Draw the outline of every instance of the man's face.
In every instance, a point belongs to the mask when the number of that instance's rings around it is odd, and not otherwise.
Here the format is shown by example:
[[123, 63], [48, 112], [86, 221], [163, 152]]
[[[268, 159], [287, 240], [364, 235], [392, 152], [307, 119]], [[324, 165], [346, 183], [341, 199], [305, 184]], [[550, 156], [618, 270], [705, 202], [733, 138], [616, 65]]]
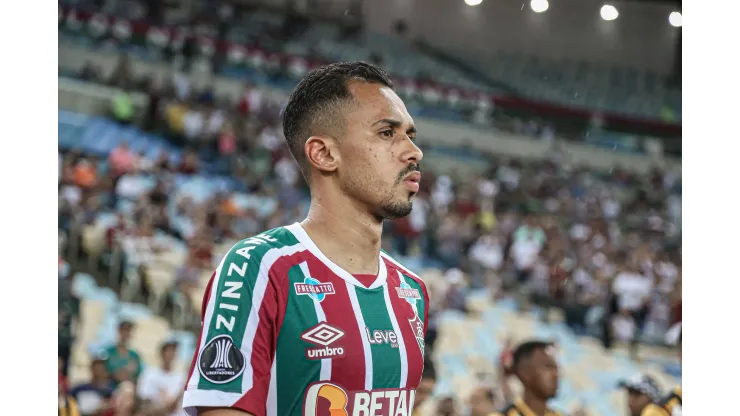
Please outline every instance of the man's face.
[[108, 377], [107, 368], [106, 370], [105, 363], [101, 361], [95, 361], [92, 365], [91, 371], [93, 378], [98, 379], [104, 379]]
[[469, 402], [470, 407], [471, 411], [471, 416], [487, 416], [495, 412], [495, 405], [491, 399], [486, 389], [484, 388], [479, 388], [474, 390], [470, 397]]
[[630, 389], [627, 390], [628, 398], [628, 406], [631, 416], [639, 416], [644, 408], [651, 403], [650, 397], [640, 392]]
[[414, 403], [414, 408], [418, 407], [424, 403], [427, 398], [431, 396], [435, 385], [435, 380], [428, 378], [422, 378], [419, 385], [416, 390], [416, 393]]
[[369, 207], [373, 214], [382, 218], [397, 218], [406, 216], [411, 212], [413, 199], [419, 189], [419, 163], [423, 156], [421, 151], [413, 141], [415, 134], [414, 124], [403, 102], [391, 89], [378, 84], [355, 81], [347, 84], [356, 102], [345, 111], [344, 137], [338, 140], [338, 145], [340, 159], [337, 168], [337, 172], [341, 189], [358, 202]]
[[541, 397], [545, 399], [554, 398], [557, 394], [559, 379], [559, 370], [553, 352], [549, 349], [542, 349], [534, 351], [525, 370], [525, 385], [530, 388]]
[[119, 329], [119, 339], [120, 343], [124, 344], [128, 344], [131, 338], [131, 335], [132, 329], [130, 325], [122, 325]]
[[176, 355], [176, 347], [175, 347], [171, 345], [164, 348], [164, 349], [162, 353], [162, 358], [165, 364], [170, 364], [174, 362]]

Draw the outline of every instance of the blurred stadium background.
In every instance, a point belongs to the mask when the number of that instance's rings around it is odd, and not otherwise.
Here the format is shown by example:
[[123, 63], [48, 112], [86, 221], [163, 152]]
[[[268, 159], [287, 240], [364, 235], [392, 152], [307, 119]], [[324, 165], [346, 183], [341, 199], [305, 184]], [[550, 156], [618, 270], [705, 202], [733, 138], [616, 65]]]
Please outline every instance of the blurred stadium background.
[[[59, 379], [71, 388], [89, 383], [96, 363], [104, 363], [118, 380], [143, 378], [156, 384], [162, 344], [176, 342], [175, 370], [186, 373], [194, 348], [204, 287], [220, 257], [237, 239], [303, 218], [309, 197], [297, 167], [284, 147], [278, 114], [290, 90], [307, 71], [325, 62], [367, 59], [392, 72], [398, 90], [418, 124], [425, 157], [422, 189], [411, 217], [388, 223], [383, 244], [426, 280], [433, 298], [429, 347], [437, 369], [435, 400], [423, 406], [422, 415], [442, 414], [436, 404], [452, 398], [459, 414], [469, 414], [470, 396], [481, 385], [493, 390], [497, 408], [504, 406], [504, 392], [521, 389], [503, 371], [513, 344], [531, 337], [553, 340], [560, 350], [561, 380], [555, 408], [605, 416], [624, 414], [625, 396], [616, 388], [618, 380], [646, 371], [666, 390], [680, 383], [681, 369], [677, 348], [665, 345], [666, 331], [681, 319], [681, 29], [680, 0], [620, 0], [609, 4], [584, 0], [372, 0], [83, 0], [59, 2], [59, 355], [69, 359], [68, 375]], [[121, 322], [133, 323], [130, 348], [139, 354], [143, 371], [122, 371], [103, 350], [117, 342]], [[83, 415], [99, 405], [100, 389], [76, 389]], [[138, 399], [165, 400], [160, 394], [141, 381]], [[610, 306], [615, 298], [621, 308], [631, 308], [638, 320], [617, 313]], [[649, 294], [646, 306], [631, 306], [642, 293]], [[113, 406], [128, 407], [118, 394]]]

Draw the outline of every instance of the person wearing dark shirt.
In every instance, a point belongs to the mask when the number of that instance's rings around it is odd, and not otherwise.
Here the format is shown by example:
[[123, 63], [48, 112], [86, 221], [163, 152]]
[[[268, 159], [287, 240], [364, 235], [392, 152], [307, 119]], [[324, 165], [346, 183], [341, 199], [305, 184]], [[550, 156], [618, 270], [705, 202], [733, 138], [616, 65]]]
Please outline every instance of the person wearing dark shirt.
[[58, 357], [62, 362], [62, 367], [61, 371], [63, 376], [67, 378], [71, 351], [71, 347], [74, 341], [74, 334], [78, 323], [80, 308], [78, 299], [72, 292], [71, 283], [70, 279], [62, 278], [60, 274], [58, 289]]
[[86, 383], [75, 386], [71, 391], [71, 395], [75, 398], [79, 411], [82, 416], [97, 416], [107, 409], [114, 390], [107, 371], [105, 361], [101, 358], [94, 358], [91, 364], [91, 381]]

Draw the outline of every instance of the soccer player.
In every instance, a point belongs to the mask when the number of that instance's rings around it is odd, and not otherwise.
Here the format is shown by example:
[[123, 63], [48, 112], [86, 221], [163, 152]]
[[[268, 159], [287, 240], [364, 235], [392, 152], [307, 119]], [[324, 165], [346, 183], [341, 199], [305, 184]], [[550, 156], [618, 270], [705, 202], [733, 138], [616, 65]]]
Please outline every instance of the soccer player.
[[492, 414], [492, 416], [561, 416], [561, 413], [551, 409], [547, 405], [547, 401], [556, 396], [559, 382], [559, 372], [552, 343], [540, 341], [529, 341], [521, 344], [514, 350], [512, 368], [513, 372], [520, 380], [524, 387], [523, 397], [512, 404], [499, 413]]
[[386, 71], [361, 61], [326, 65], [309, 73], [293, 91], [283, 115], [283, 130], [289, 147], [311, 189], [311, 204], [307, 218], [302, 222], [274, 229], [241, 241], [226, 253], [207, 287], [203, 305], [202, 329], [183, 397], [183, 406], [190, 415], [214, 416], [273, 415], [287, 416], [348, 415], [366, 414], [383, 415], [410, 414], [422, 373], [429, 297], [423, 281], [380, 250], [382, 220], [407, 216], [419, 187], [421, 152], [415, 143], [416, 128], [403, 102], [396, 94]]

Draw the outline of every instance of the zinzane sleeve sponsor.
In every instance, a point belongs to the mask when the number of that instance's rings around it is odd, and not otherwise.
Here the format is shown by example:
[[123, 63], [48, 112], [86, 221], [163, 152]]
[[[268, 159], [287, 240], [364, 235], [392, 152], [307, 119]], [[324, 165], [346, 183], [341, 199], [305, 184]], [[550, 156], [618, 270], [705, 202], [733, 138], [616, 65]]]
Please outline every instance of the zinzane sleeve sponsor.
[[267, 235], [263, 234], [240, 242], [231, 249], [222, 260], [208, 286], [204, 299], [201, 333], [183, 398], [183, 407], [188, 415], [197, 415], [197, 407], [222, 407], [239, 409], [257, 416], [264, 415], [277, 334], [285, 309], [284, 300], [278, 295], [280, 282], [269, 276], [272, 266], [285, 252], [285, 248], [279, 248], [276, 240]]

